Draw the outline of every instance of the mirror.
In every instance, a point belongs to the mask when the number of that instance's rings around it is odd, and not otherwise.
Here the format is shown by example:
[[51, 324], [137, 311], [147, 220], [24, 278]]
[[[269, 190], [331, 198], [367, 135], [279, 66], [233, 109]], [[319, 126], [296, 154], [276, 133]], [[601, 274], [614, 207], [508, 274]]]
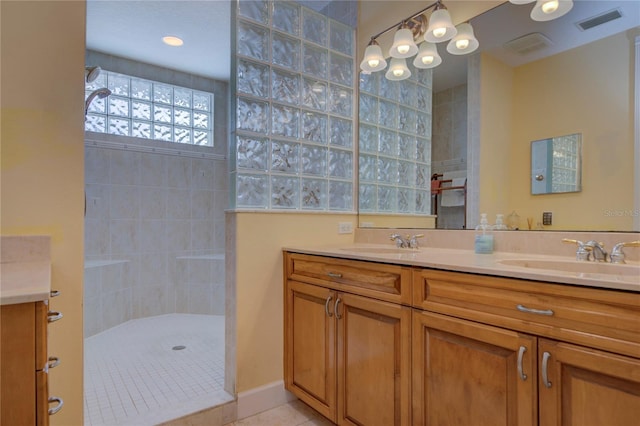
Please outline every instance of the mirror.
[[[573, 10], [563, 17], [549, 22], [534, 22], [529, 16], [532, 5], [516, 5], [506, 2], [470, 20], [480, 44], [479, 51], [467, 57], [450, 57], [442, 45], [438, 48], [444, 62], [433, 70], [432, 127], [429, 175], [466, 172], [468, 205], [462, 207], [438, 208], [438, 222], [460, 229], [460, 220], [442, 220], [448, 211], [467, 219], [466, 228], [473, 228], [481, 212], [486, 212], [490, 218], [515, 211], [523, 217], [541, 221], [543, 211], [554, 212], [554, 223], [544, 230], [631, 231], [635, 229], [633, 214], [619, 215], [616, 221], [606, 211], [637, 212], [637, 190], [633, 177], [639, 161], [634, 148], [634, 128], [633, 83], [636, 73], [634, 62], [634, 38], [640, 34], [640, 8], [637, 2], [614, 1], [602, 2], [584, 0], [575, 2]], [[559, 195], [531, 194], [531, 141], [541, 140], [551, 135], [565, 135], [582, 133], [583, 169], [580, 191]], [[432, 214], [404, 214], [397, 210], [387, 213], [361, 210], [360, 227], [440, 227]], [[383, 13], [372, 13], [380, 24], [361, 27], [379, 29], [391, 25]], [[394, 7], [402, 8], [402, 14], [411, 15], [416, 7], [410, 2], [394, 2]], [[603, 14], [612, 21], [584, 30], [577, 24], [590, 27], [595, 17], [604, 22]], [[361, 131], [359, 145], [361, 154], [372, 141], [363, 139]], [[455, 20], [460, 22], [453, 11], [462, 1], [448, 6]], [[538, 32], [542, 37], [517, 39]], [[575, 209], [586, 212], [575, 221]], [[361, 196], [366, 194], [362, 185], [368, 182], [360, 182]], [[371, 34], [363, 34], [364, 46]], [[509, 49], [502, 45], [511, 40]], [[447, 128], [449, 134], [437, 133]]]
[[535, 141], [531, 142], [531, 194], [543, 194], [577, 192], [581, 191], [581, 134], [572, 134]]

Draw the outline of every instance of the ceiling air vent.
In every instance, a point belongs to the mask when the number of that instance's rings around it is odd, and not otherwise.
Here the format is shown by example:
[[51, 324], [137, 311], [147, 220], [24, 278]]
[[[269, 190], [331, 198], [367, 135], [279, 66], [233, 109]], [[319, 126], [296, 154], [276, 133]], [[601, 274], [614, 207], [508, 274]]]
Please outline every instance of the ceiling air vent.
[[618, 9], [614, 9], [589, 18], [584, 20], [575, 24], [583, 31], [585, 31], [603, 24], [622, 17], [622, 12]]
[[545, 48], [552, 45], [554, 43], [548, 38], [540, 33], [531, 33], [507, 42], [502, 46], [506, 49], [520, 55], [526, 55]]

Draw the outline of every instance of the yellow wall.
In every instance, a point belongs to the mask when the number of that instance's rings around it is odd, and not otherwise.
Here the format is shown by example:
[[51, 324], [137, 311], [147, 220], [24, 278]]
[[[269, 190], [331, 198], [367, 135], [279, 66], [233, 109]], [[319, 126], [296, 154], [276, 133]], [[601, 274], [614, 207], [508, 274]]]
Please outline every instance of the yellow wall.
[[360, 213], [358, 216], [359, 227], [393, 228], [404, 228], [408, 229], [415, 228], [435, 228], [436, 216], [430, 215], [417, 215], [413, 216], [409, 215], [396, 215], [372, 214]]
[[509, 190], [511, 183], [511, 174], [508, 166], [512, 160], [512, 153], [510, 147], [512, 124], [512, 94], [513, 69], [487, 55], [482, 54], [480, 74], [480, 113], [481, 117], [480, 134], [481, 145], [479, 152], [480, 157], [479, 182], [479, 205], [480, 213], [487, 213], [490, 223], [494, 223], [496, 213], [502, 213], [506, 215], [509, 208]]
[[1, 85], [0, 113], [1, 139], [1, 234], [6, 235], [51, 235], [52, 288], [60, 290], [62, 294], [51, 301], [51, 308], [63, 312], [64, 319], [49, 326], [49, 353], [60, 358], [61, 364], [49, 373], [50, 394], [62, 397], [65, 403], [63, 409], [50, 419], [53, 425], [81, 425], [83, 421], [82, 381], [83, 377], [82, 315], [84, 172], [83, 113], [84, 73], [85, 3], [81, 1], [52, 2], [2, 1], [0, 5]]
[[299, 245], [345, 244], [353, 242], [353, 234], [338, 235], [338, 222], [351, 222], [355, 228], [357, 221], [356, 215], [281, 213], [248, 213], [228, 213], [236, 216], [236, 234], [227, 237], [234, 240], [237, 256], [235, 271], [236, 277], [236, 332], [237, 363], [236, 392], [242, 392], [283, 379], [283, 273], [282, 246]]
[[[553, 225], [544, 229], [578, 230], [583, 229], [616, 230], [631, 230], [633, 218], [631, 214], [617, 216], [613, 212], [631, 212], [633, 208], [634, 144], [633, 89], [633, 43], [627, 34], [622, 33], [515, 69], [513, 81], [513, 129], [511, 144], [509, 206], [502, 210], [505, 214], [514, 209], [524, 218], [533, 217], [535, 223], [541, 220], [542, 211], [553, 211]], [[582, 132], [583, 156], [582, 191], [577, 193], [540, 195], [530, 195], [530, 141]]]

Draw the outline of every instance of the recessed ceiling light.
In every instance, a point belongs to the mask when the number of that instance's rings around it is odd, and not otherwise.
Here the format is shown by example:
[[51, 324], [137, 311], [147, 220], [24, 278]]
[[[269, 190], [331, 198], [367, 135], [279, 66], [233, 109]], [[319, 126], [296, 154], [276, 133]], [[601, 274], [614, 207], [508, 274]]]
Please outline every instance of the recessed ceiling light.
[[164, 36], [162, 39], [163, 42], [168, 45], [171, 46], [177, 47], [178, 46], [182, 46], [184, 43], [182, 39], [178, 37], [174, 36]]

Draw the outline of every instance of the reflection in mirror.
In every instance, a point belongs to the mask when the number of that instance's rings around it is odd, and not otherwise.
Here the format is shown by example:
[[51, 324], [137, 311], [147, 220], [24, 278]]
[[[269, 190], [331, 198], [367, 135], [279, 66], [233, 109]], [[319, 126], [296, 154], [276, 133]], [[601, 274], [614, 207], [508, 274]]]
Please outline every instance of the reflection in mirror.
[[581, 191], [581, 134], [574, 134], [534, 141], [531, 144], [531, 194], [539, 194], [577, 192]]
[[[467, 181], [466, 228], [474, 228], [481, 212], [487, 212], [490, 217], [515, 211], [526, 217], [540, 218], [544, 211], [554, 211], [554, 222], [544, 230], [630, 231], [634, 229], [633, 215], [638, 183], [630, 182], [640, 158], [634, 147], [634, 125], [638, 118], [633, 106], [633, 82], [637, 72], [634, 62], [634, 45], [636, 37], [640, 38], [640, 1], [576, 1], [570, 13], [552, 22], [534, 22], [530, 17], [531, 7], [506, 2], [470, 20], [480, 43], [479, 51], [470, 57], [460, 58], [459, 67], [452, 67], [456, 59], [441, 49], [442, 64], [433, 70], [432, 117], [431, 134], [430, 173], [466, 172]], [[582, 135], [582, 173], [579, 191], [551, 197], [531, 194], [531, 142], [550, 136], [578, 133]], [[415, 225], [399, 212], [373, 217], [363, 210], [359, 226], [390, 227], [410, 227]], [[451, 209], [438, 209], [437, 225], [451, 223], [454, 228], [460, 229], [458, 222], [443, 218]], [[546, 40], [552, 43], [525, 46], [506, 42]], [[394, 2], [394, 8], [414, 9], [410, 2]], [[378, 18], [378, 28], [386, 25], [382, 18], [385, 13], [369, 13]], [[389, 9], [383, 2], [371, 2], [370, 8]], [[423, 227], [436, 227], [432, 208], [430, 224]], [[617, 17], [610, 21], [599, 17], [604, 14]], [[535, 33], [541, 36], [534, 39], [521, 37]], [[605, 14], [615, 8], [620, 14]], [[578, 219], [574, 213], [577, 208], [582, 212]], [[471, 3], [462, 0], [455, 5]]]

